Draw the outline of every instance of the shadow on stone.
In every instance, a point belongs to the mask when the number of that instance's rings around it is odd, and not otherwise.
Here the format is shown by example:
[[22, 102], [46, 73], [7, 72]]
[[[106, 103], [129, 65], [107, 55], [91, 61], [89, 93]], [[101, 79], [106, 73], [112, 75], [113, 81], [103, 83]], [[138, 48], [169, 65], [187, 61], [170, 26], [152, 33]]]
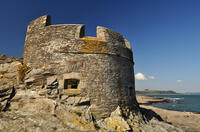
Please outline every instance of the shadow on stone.
[[159, 120], [160, 121], [164, 121], [161, 117], [161, 116], [157, 114], [157, 113], [149, 109], [141, 108], [140, 109], [140, 110], [142, 114], [143, 116], [144, 114], [144, 116], [147, 120], [148, 121], [149, 121], [153, 118], [155, 118]]
[[2, 111], [6, 112], [5, 111], [10, 107], [10, 100], [14, 97], [16, 93], [16, 89], [13, 87], [12, 86], [12, 91], [7, 101], [6, 105]]

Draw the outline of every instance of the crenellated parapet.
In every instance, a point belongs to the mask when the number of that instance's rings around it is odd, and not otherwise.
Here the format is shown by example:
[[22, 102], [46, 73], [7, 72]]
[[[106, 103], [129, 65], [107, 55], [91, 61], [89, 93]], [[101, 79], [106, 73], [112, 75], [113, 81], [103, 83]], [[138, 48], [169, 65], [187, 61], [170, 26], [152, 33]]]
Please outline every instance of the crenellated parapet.
[[[56, 51], [56, 47], [59, 47], [63, 52], [90, 53], [101, 53], [121, 56], [127, 58], [131, 60], [132, 58], [131, 47], [129, 42], [121, 35], [107, 28], [98, 26], [97, 29], [97, 37], [85, 37], [85, 26], [81, 24], [70, 24], [54, 25], [50, 25], [51, 23], [50, 16], [46, 15], [38, 18], [30, 23], [28, 26], [26, 39], [24, 53], [24, 62], [29, 64], [29, 60], [32, 60], [30, 56], [34, 56], [34, 53], [31, 53], [31, 51], [39, 51], [43, 46], [43, 50], [46, 45], [47, 49], [47, 52], [51, 44], [54, 48]], [[59, 45], [55, 45], [52, 41], [56, 40], [60, 40]], [[70, 44], [66, 44], [64, 43], [70, 40]]]

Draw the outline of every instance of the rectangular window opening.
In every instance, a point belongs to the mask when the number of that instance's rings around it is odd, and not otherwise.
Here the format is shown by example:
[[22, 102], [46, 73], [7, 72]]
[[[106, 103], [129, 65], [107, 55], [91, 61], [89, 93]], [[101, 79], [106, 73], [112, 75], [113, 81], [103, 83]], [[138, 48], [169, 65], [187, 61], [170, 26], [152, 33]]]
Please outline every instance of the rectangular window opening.
[[78, 83], [79, 85], [80, 80], [76, 79], [65, 79], [64, 82], [64, 89], [77, 89], [78, 87]]
[[129, 96], [133, 96], [133, 87], [129, 87]]

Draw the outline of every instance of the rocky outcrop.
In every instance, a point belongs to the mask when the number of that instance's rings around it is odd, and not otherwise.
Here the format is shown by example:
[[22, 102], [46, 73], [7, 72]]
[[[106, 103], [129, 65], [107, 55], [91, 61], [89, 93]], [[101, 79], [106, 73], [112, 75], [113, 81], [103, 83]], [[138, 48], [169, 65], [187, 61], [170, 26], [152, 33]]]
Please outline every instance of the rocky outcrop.
[[78, 131], [97, 131], [101, 132], [106, 131], [104, 132], [111, 131], [128, 131], [141, 132], [139, 131], [146, 132], [166, 132], [166, 131], [170, 132], [172, 131], [177, 132], [181, 132], [182, 130], [166, 123], [158, 121], [157, 119], [152, 118], [149, 122], [145, 122], [144, 117], [140, 113], [136, 114], [129, 112], [129, 116], [127, 117], [124, 116], [120, 107], [111, 113], [111, 115], [106, 118], [101, 119], [97, 121], [93, 116], [90, 110], [90, 106], [91, 107], [89, 103], [83, 103], [89, 100], [86, 98], [81, 98], [71, 97], [67, 99], [65, 104], [62, 102], [58, 102], [54, 100], [46, 98], [41, 96], [36, 92], [29, 89], [25, 91], [20, 89], [12, 100], [11, 105], [7, 112], [0, 113], [1, 118], [0, 119], [0, 131], [17, 132], [21, 132], [25, 131], [30, 132], [34, 131], [43, 132], [49, 131], [47, 132]]
[[14, 97], [15, 93], [15, 91], [16, 91], [14, 87], [12, 88], [1, 88], [0, 93], [0, 111], [4, 111], [9, 107], [11, 99]]
[[[27, 73], [27, 75], [24, 80], [24, 84], [16, 85], [16, 93], [14, 88], [10, 89], [6, 88], [0, 90], [0, 94], [1, 100], [7, 101], [1, 105], [1, 110], [4, 110], [4, 112], [0, 112], [0, 131], [17, 132], [31, 132], [35, 131], [40, 132], [47, 132], [79, 131], [97, 131], [101, 132], [106, 131], [115, 131], [154, 132], [162, 132], [168, 131], [181, 132], [182, 130], [166, 123], [160, 121], [154, 117], [148, 118], [148, 114], [145, 116], [143, 116], [145, 111], [139, 112], [141, 111], [135, 112], [128, 111], [127, 110], [125, 114], [119, 105], [108, 117], [100, 119], [96, 119], [91, 111], [92, 105], [91, 105], [89, 97], [85, 96], [74, 95], [63, 95], [58, 88], [58, 84], [59, 80], [54, 76], [48, 76], [47, 72], [37, 69], [33, 69]], [[44, 83], [38, 83], [45, 78], [50, 78]], [[31, 79], [29, 78], [33, 78], [32, 81], [26, 81]], [[151, 112], [146, 111], [147, 114]], [[7, 106], [7, 109], [4, 107]]]
[[20, 61], [21, 59], [13, 57], [8, 57], [4, 55], [0, 55], [0, 111], [4, 111], [9, 107], [10, 103], [10, 102], [12, 98], [15, 94], [16, 91], [15, 86], [17, 86], [18, 70], [18, 66], [22, 65]]
[[8, 57], [4, 55], [0, 54], [0, 64], [9, 63], [16, 61], [21, 61], [22, 63], [22, 58], [10, 57]]

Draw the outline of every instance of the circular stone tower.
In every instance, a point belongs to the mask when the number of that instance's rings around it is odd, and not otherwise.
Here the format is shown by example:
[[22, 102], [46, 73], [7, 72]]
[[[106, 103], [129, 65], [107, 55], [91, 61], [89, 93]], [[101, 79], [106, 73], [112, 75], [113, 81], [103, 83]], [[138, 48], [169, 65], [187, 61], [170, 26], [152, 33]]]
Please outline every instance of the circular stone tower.
[[42, 68], [49, 71], [53, 74], [59, 76], [59, 89], [64, 89], [66, 94], [72, 93], [76, 96], [86, 96], [90, 98], [91, 109], [92, 113], [98, 118], [107, 116], [119, 106], [130, 109], [138, 107], [135, 94], [135, 82], [133, 65], [134, 65], [131, 47], [129, 42], [120, 34], [103, 27], [97, 26], [97, 37], [88, 37], [84, 36], [84, 25], [76, 24], [50, 25], [50, 16], [46, 15], [38, 18], [30, 23], [28, 26], [24, 50], [24, 64], [25, 64], [33, 68]]

